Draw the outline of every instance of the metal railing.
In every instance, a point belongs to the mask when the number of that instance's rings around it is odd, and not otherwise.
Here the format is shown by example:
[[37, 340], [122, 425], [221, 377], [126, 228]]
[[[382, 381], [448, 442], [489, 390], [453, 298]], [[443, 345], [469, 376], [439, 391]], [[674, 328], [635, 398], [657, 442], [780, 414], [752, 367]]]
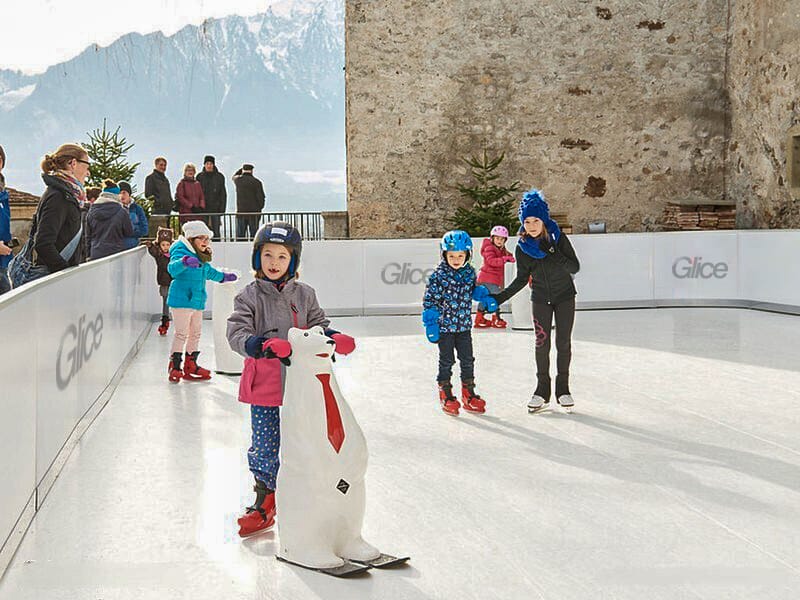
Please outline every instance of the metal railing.
[[[290, 223], [300, 231], [304, 240], [322, 240], [324, 233], [323, 220], [320, 212], [291, 212], [271, 213], [193, 213], [162, 215], [152, 215], [150, 221], [161, 226], [158, 220], [162, 219], [165, 226], [170, 228], [178, 235], [181, 231], [181, 226], [185, 221], [202, 220], [215, 232], [214, 240], [227, 242], [238, 241], [252, 241], [254, 235], [260, 226], [266, 223], [276, 221], [284, 221]], [[155, 236], [155, 231], [151, 231], [151, 236]]]

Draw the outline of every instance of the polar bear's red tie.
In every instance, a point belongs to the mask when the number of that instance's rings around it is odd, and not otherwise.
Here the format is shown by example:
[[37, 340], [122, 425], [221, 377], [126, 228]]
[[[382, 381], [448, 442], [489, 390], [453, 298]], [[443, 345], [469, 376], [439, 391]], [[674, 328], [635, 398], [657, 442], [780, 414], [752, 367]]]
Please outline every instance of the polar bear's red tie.
[[327, 436], [334, 449], [338, 454], [345, 438], [345, 435], [340, 413], [336, 399], [330, 384], [330, 374], [316, 374], [322, 385], [325, 404], [327, 427]]

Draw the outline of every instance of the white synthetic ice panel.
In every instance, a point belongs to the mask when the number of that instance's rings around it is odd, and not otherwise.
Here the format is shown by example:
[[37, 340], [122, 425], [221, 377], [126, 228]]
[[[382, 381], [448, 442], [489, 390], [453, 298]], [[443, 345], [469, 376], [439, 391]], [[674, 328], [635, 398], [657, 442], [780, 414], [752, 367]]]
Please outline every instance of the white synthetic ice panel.
[[[73, 453], [0, 584], [0, 600], [71, 599], [437, 598], [448, 599], [522, 598], [647, 600], [710, 599], [794, 600], [800, 587], [800, 360], [798, 317], [731, 309], [664, 309], [578, 313], [573, 346], [572, 391], [578, 405], [573, 416], [552, 411], [530, 416], [523, 407], [533, 388], [533, 342], [531, 333], [474, 331], [479, 392], [488, 400], [488, 415], [451, 418], [439, 412], [435, 396], [436, 348], [425, 341], [417, 318], [335, 319], [333, 325], [358, 337], [357, 353], [337, 361], [337, 378], [365, 433], [370, 448], [365, 536], [386, 551], [411, 554], [410, 568], [340, 581], [276, 562], [274, 532], [242, 542], [236, 535], [235, 518], [253, 496], [245, 455], [248, 438], [248, 410], [235, 402], [236, 380], [218, 376], [210, 383], [166, 383], [168, 341], [153, 333], [111, 401]], [[213, 358], [212, 337], [207, 326], [200, 357]]]

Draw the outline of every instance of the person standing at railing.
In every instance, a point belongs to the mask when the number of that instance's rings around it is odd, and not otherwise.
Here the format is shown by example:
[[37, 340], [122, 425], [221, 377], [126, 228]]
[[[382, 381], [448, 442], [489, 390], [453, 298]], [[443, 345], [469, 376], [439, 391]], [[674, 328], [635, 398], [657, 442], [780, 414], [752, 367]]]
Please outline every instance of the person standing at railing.
[[214, 156], [209, 155], [204, 157], [204, 167], [202, 172], [197, 175], [197, 181], [200, 182], [203, 191], [206, 207], [206, 212], [209, 213], [209, 224], [214, 236], [213, 240], [217, 241], [220, 240], [220, 230], [221, 214], [226, 212], [227, 199], [227, 195], [224, 175], [217, 169]]
[[7, 273], [8, 265], [12, 258], [12, 250], [9, 245], [11, 241], [10, 214], [9, 194], [5, 187], [5, 180], [2, 171], [5, 165], [5, 154], [1, 145], [0, 147], [0, 294], [8, 292], [11, 288]]
[[145, 178], [145, 196], [154, 198], [152, 215], [169, 215], [173, 207], [173, 202], [170, 185], [169, 181], [165, 174], [167, 166], [167, 162], [166, 158], [160, 156], [154, 159], [154, 169], [152, 173]]
[[86, 220], [85, 236], [89, 260], [95, 260], [121, 252], [126, 249], [125, 241], [134, 231], [126, 209], [123, 205], [120, 198], [120, 188], [111, 180], [106, 180], [102, 192], [89, 210]]
[[191, 163], [186, 163], [183, 169], [183, 179], [179, 182], [176, 192], [176, 202], [178, 211], [181, 215], [180, 220], [181, 224], [191, 221], [199, 220], [205, 222], [203, 218], [191, 216], [194, 213], [202, 213], [206, 210], [205, 200], [202, 187], [195, 177], [196, 171], [195, 165]]
[[34, 256], [33, 267], [13, 282], [15, 286], [48, 274], [79, 264], [80, 255], [77, 251], [82, 234], [81, 205], [86, 202], [84, 183], [89, 173], [90, 162], [88, 154], [82, 146], [75, 144], [63, 144], [52, 154], [47, 154], [41, 162], [42, 178], [47, 187], [40, 200], [34, 220], [33, 245]]
[[139, 245], [140, 238], [148, 236], [149, 231], [148, 220], [143, 208], [139, 204], [134, 201], [132, 194], [132, 186], [127, 182], [119, 182], [118, 185], [121, 204], [126, 208], [133, 230], [133, 234], [124, 238], [125, 249], [130, 249]]
[[258, 230], [260, 218], [260, 214], [263, 210], [265, 205], [265, 194], [262, 182], [253, 175], [254, 165], [245, 163], [232, 177], [236, 188], [237, 202], [237, 213], [259, 213], [257, 214], [237, 215], [237, 241], [245, 241], [253, 238]]

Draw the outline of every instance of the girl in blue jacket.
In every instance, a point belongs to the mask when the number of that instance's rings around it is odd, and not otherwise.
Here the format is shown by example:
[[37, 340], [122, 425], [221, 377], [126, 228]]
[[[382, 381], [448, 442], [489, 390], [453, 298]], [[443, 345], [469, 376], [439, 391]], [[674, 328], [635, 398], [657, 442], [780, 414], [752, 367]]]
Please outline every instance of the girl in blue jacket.
[[[221, 282], [235, 281], [238, 277], [232, 273], [224, 273], [211, 266], [211, 231], [203, 221], [188, 221], [182, 225], [183, 235], [171, 246], [168, 271], [172, 278], [166, 303], [173, 309], [173, 319], [175, 323], [175, 335], [172, 347], [172, 354], [169, 366], [169, 382], [179, 382], [181, 378], [189, 380], [206, 380], [211, 378], [210, 370], [197, 366], [198, 349], [202, 324], [202, 314], [207, 301], [206, 280]], [[181, 371], [181, 359], [185, 346], [185, 364]]]

